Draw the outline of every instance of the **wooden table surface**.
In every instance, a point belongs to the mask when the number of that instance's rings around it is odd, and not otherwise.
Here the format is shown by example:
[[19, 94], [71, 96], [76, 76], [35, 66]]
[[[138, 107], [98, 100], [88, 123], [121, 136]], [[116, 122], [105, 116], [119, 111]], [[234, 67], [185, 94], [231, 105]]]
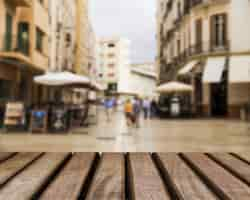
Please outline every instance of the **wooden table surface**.
[[26, 200], [30, 199], [63, 200], [76, 200], [80, 199], [95, 200], [221, 200], [250, 200], [250, 153], [239, 154], [219, 153], [208, 154], [202, 153], [186, 153], [182, 154], [170, 153], [132, 153], [128, 154], [118, 153], [107, 153], [103, 154], [95, 153], [27, 153], [5, 154], [0, 153], [0, 200]]

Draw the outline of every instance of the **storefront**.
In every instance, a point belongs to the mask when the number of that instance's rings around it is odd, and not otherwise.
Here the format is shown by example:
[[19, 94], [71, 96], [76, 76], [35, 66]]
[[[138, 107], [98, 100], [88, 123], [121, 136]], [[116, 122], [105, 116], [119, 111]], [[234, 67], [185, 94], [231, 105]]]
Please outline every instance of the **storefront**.
[[192, 97], [193, 111], [198, 115], [212, 117], [221, 117], [240, 118], [242, 111], [250, 102], [250, 56], [244, 55], [240, 56], [235, 56], [225, 57], [227, 56], [209, 57], [205, 60], [199, 61], [193, 61], [189, 63], [183, 68], [179, 72], [179, 76], [185, 76], [191, 78], [194, 89]]

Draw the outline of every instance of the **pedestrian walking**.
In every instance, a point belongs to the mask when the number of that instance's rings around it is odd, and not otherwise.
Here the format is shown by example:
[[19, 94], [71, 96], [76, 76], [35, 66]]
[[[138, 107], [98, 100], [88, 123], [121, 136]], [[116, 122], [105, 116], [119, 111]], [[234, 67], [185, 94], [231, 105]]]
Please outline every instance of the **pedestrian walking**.
[[139, 98], [136, 97], [133, 105], [133, 112], [135, 123], [136, 128], [140, 128], [140, 121], [141, 105], [141, 100], [140, 102]]
[[134, 123], [133, 114], [133, 106], [130, 100], [127, 100], [124, 107], [124, 114], [125, 112], [126, 122], [128, 127], [132, 127]]
[[143, 101], [143, 107], [144, 115], [144, 119], [148, 119], [150, 115], [150, 100], [147, 98], [146, 97]]
[[105, 111], [106, 115], [107, 122], [111, 122], [111, 117], [113, 106], [113, 102], [111, 98], [106, 98], [104, 102]]
[[157, 113], [157, 108], [158, 110], [157, 105], [157, 103], [155, 99], [154, 98], [151, 102], [150, 111], [150, 117], [152, 118], [156, 117]]

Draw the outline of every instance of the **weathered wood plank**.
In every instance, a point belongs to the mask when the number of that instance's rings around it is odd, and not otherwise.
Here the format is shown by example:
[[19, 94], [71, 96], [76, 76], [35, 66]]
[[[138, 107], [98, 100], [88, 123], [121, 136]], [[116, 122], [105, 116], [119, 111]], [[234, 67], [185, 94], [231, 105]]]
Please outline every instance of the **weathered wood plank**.
[[132, 199], [141, 200], [171, 200], [170, 196], [166, 190], [158, 172], [149, 154], [143, 153], [132, 153], [134, 154], [129, 154], [128, 158], [129, 160], [129, 170], [130, 180], [130, 189], [132, 193], [131, 196]]
[[16, 154], [17, 153], [2, 153], [1, 151], [0, 156], [0, 163], [6, 160]]
[[207, 181], [210, 186], [221, 198], [226, 199], [245, 200], [249, 200], [250, 196], [250, 188], [245, 184], [231, 174], [216, 163], [203, 154], [199, 153], [189, 153], [191, 154], [187, 154], [183, 155], [183, 156], [202, 177]]
[[95, 153], [76, 153], [72, 158], [67, 164], [63, 170], [60, 173], [56, 179], [45, 191], [41, 196], [39, 199], [44, 200], [69, 200], [67, 199], [73, 200], [77, 200], [79, 196], [82, 186], [85, 182], [89, 174], [96, 155]]
[[246, 164], [248, 163], [243, 162], [235, 157], [231, 155], [223, 153], [215, 153], [213, 154], [209, 154], [210, 157], [217, 162], [227, 169], [240, 179], [249, 185], [250, 185], [250, 165]]
[[87, 195], [87, 200], [125, 200], [125, 160], [123, 155], [121, 154], [104, 154], [102, 157], [90, 189]]
[[160, 153], [162, 154], [155, 155], [155, 158], [157, 163], [165, 176], [164, 175], [165, 179], [170, 179], [179, 199], [183, 199], [188, 200], [192, 199], [201, 200], [214, 200], [219, 198], [213, 193], [209, 189], [201, 180], [181, 159], [177, 154], [171, 153]]
[[2, 200], [6, 200], [6, 197], [8, 197], [8, 200], [24, 200], [31, 199], [35, 193], [39, 191], [41, 186], [42, 186], [47, 179], [54, 171], [63, 161], [66, 157], [66, 154], [52, 153], [48, 153], [43, 156], [21, 173], [19, 174], [12, 180], [1, 190], [0, 191], [0, 199]]
[[249, 163], [250, 163], [250, 153], [236, 153], [238, 154], [233, 154], [236, 156], [244, 160]]
[[4, 184], [14, 176], [27, 165], [30, 163], [40, 155], [39, 153], [20, 153], [15, 156], [9, 159], [0, 165], [0, 187], [4, 186], [2, 185]]

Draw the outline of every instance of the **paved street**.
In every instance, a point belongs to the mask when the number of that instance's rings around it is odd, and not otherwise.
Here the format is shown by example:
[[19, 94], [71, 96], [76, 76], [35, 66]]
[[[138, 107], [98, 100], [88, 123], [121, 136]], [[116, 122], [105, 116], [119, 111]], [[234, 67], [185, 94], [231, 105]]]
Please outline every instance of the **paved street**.
[[99, 116], [99, 122], [98, 126], [92, 126], [88, 128], [77, 129], [68, 134], [58, 134], [54, 135], [44, 134], [23, 134], [5, 133], [0, 135], [0, 151], [13, 152], [43, 152], [43, 151], [58, 152], [106, 152], [181, 152], [242, 152], [250, 150], [250, 130], [248, 124], [240, 121], [224, 120], [150, 120], [146, 121], [142, 120], [142, 127], [138, 130], [127, 130], [122, 113], [118, 113], [114, 115], [111, 123], [107, 123], [103, 115]]

